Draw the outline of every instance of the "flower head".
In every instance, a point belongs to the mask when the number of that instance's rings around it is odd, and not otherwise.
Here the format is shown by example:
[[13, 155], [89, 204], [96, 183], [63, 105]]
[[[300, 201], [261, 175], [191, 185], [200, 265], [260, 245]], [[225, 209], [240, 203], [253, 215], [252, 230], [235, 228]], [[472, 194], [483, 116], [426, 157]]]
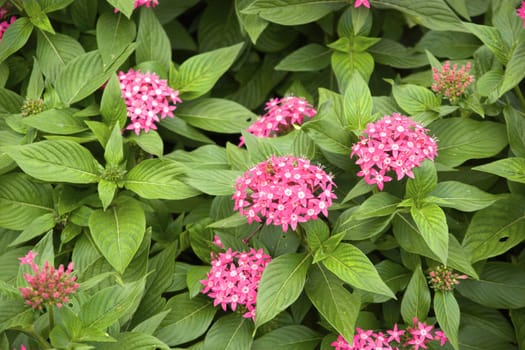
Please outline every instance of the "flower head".
[[332, 204], [332, 199], [336, 197], [332, 190], [334, 184], [331, 176], [317, 166], [311, 165], [308, 159], [290, 156], [272, 157], [250, 169], [242, 176], [238, 178], [235, 185], [234, 202], [234, 210], [239, 210], [240, 214], [247, 217], [249, 224], [253, 221], [262, 222], [261, 217], [266, 217], [265, 223], [281, 226], [285, 233], [290, 225], [294, 231], [299, 222], [305, 222], [311, 219], [317, 219], [320, 214], [329, 215], [327, 210]]
[[397, 180], [401, 180], [405, 175], [411, 178], [415, 177], [411, 169], [420, 166], [425, 159], [433, 160], [437, 153], [437, 147], [435, 139], [427, 135], [428, 130], [407, 116], [395, 113], [391, 116], [386, 116], [382, 119], [373, 123], [369, 123], [360, 137], [360, 141], [352, 146], [351, 158], [355, 155], [359, 158], [356, 162], [362, 169], [356, 174], [364, 179], [367, 184], [376, 184], [381, 191], [385, 183], [393, 179], [385, 174], [392, 169], [397, 174]]
[[[317, 111], [303, 98], [288, 96], [281, 99], [277, 98], [272, 99], [267, 102], [265, 107], [266, 113], [255, 121], [246, 131], [258, 137], [268, 138], [283, 134], [292, 129], [294, 124], [299, 125], [303, 123], [305, 118], [310, 118], [316, 115]], [[242, 136], [240, 145], [245, 144]]]
[[25, 280], [29, 283], [29, 287], [18, 288], [22, 295], [26, 300], [26, 303], [36, 309], [42, 310], [44, 306], [48, 307], [54, 305], [60, 308], [65, 303], [69, 302], [69, 296], [79, 288], [79, 284], [76, 283], [76, 276], [72, 276], [73, 266], [73, 262], [69, 263], [67, 269], [61, 264], [57, 270], [46, 261], [43, 268], [40, 267], [34, 263], [34, 258], [38, 255], [30, 250], [26, 256], [19, 258], [21, 265], [29, 265], [33, 271], [33, 275], [26, 273], [24, 276]]
[[363, 5], [364, 6], [367, 8], [370, 8], [369, 0], [355, 0], [354, 7], [357, 8]]
[[127, 73], [119, 72], [119, 78], [122, 95], [126, 103], [128, 116], [131, 120], [131, 124], [126, 127], [127, 130], [134, 130], [138, 136], [141, 130], [147, 132], [151, 129], [157, 130], [156, 122], [162, 119], [169, 117], [173, 117], [173, 112], [176, 108], [175, 103], [182, 102], [178, 95], [180, 93], [168, 86], [167, 81], [159, 78], [155, 73], [144, 73], [130, 69]]
[[430, 286], [436, 291], [451, 291], [460, 283], [459, 280], [463, 280], [468, 278], [468, 276], [455, 273], [448, 267], [444, 265], [440, 265], [428, 272], [428, 278]]
[[211, 268], [205, 280], [200, 281], [204, 286], [202, 293], [214, 299], [214, 306], [220, 305], [225, 312], [229, 304], [231, 310], [236, 311], [239, 305], [242, 306], [242, 310], [244, 318], [250, 318], [255, 319], [255, 310], [258, 287], [261, 278], [265, 268], [271, 260], [270, 256], [265, 254], [262, 249], [256, 250], [252, 248], [247, 252], [232, 251], [230, 247], [226, 252], [216, 255], [212, 252]]
[[433, 78], [434, 82], [431, 88], [435, 92], [454, 103], [459, 97], [463, 96], [467, 87], [474, 82], [474, 77], [469, 74], [471, 67], [470, 61], [468, 62], [458, 70], [458, 65], [454, 64], [451, 69], [450, 61], [446, 61], [442, 66], [440, 70], [433, 68]]
[[525, 1], [522, 1], [520, 8], [517, 11], [518, 16], [522, 18], [524, 27], [525, 29]]

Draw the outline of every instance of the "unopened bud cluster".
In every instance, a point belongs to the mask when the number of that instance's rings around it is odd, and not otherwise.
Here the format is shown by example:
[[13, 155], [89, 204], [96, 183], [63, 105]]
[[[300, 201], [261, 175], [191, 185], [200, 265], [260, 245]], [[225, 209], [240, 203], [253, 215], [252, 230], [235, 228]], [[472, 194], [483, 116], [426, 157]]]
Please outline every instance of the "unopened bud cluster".
[[468, 278], [468, 276], [459, 274], [454, 272], [448, 267], [444, 265], [439, 265], [428, 273], [429, 286], [436, 291], [450, 291], [454, 289], [456, 285], [460, 284], [459, 280], [463, 280]]

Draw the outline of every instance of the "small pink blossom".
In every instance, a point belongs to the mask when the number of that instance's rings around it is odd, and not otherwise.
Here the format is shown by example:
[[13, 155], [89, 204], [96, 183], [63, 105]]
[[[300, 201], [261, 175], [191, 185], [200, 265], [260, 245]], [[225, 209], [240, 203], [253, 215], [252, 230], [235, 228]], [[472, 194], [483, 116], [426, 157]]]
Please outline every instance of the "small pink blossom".
[[520, 8], [517, 11], [518, 16], [523, 19], [523, 25], [525, 29], [525, 1], [522, 1]]
[[364, 179], [367, 184], [376, 184], [381, 191], [385, 183], [391, 181], [392, 177], [386, 175], [388, 171], [392, 170], [396, 173], [398, 182], [406, 175], [411, 178], [415, 177], [411, 169], [420, 166], [425, 159], [433, 160], [437, 153], [437, 145], [435, 139], [427, 135], [428, 130], [408, 117], [395, 112], [392, 116], [386, 116], [382, 119], [373, 123], [369, 123], [360, 137], [360, 141], [352, 146], [351, 158], [355, 155], [359, 158], [356, 162], [362, 169], [356, 174]]
[[431, 88], [435, 92], [454, 103], [459, 98], [464, 95], [468, 86], [474, 82], [474, 77], [469, 74], [471, 67], [470, 61], [468, 62], [458, 70], [458, 65], [455, 63], [451, 69], [450, 61], [446, 61], [442, 66], [440, 70], [433, 68], [433, 78], [434, 82]]
[[72, 276], [73, 268], [73, 263], [70, 262], [66, 270], [62, 264], [56, 270], [54, 266], [50, 266], [47, 260], [42, 268], [34, 263], [34, 258], [38, 255], [30, 250], [26, 256], [19, 258], [21, 265], [29, 265], [33, 271], [33, 275], [27, 273], [23, 275], [25, 279], [29, 284], [29, 287], [25, 287], [19, 288], [22, 295], [26, 300], [26, 303], [36, 309], [42, 310], [44, 306], [48, 307], [54, 305], [60, 308], [65, 303], [69, 302], [69, 295], [73, 294], [80, 286], [76, 282], [76, 276]]
[[168, 86], [167, 81], [159, 78], [157, 74], [153, 73], [143, 73], [130, 69], [127, 73], [119, 72], [119, 78], [122, 96], [126, 103], [128, 116], [131, 120], [131, 124], [126, 127], [127, 130], [133, 130], [138, 136], [143, 129], [146, 133], [151, 129], [156, 130], [157, 127], [155, 123], [167, 117], [174, 117], [173, 112], [176, 108], [175, 104], [180, 102], [179, 93]]
[[[301, 125], [305, 118], [310, 118], [316, 115], [317, 111], [303, 98], [288, 96], [281, 99], [277, 98], [272, 99], [267, 102], [265, 107], [266, 113], [255, 121], [246, 131], [258, 137], [262, 137], [266, 138], [281, 135], [293, 129], [293, 125]], [[241, 137], [240, 147], [244, 144], [244, 139]]]
[[234, 202], [234, 210], [239, 210], [240, 214], [247, 217], [249, 223], [254, 221], [261, 222], [265, 217], [265, 223], [280, 226], [286, 232], [289, 226], [295, 231], [298, 223], [317, 219], [320, 214], [328, 216], [328, 209], [332, 204], [332, 199], [337, 198], [331, 189], [335, 186], [332, 180], [332, 176], [328, 174], [318, 166], [311, 165], [308, 159], [290, 156], [272, 157], [250, 169], [242, 176], [238, 178], [235, 185]]
[[226, 252], [217, 255], [212, 252], [211, 268], [205, 280], [200, 281], [204, 286], [202, 293], [214, 299], [214, 306], [220, 305], [225, 312], [229, 305], [232, 311], [236, 311], [239, 306], [242, 306], [243, 317], [255, 319], [255, 310], [258, 287], [262, 275], [267, 265], [271, 260], [270, 256], [265, 254], [262, 249], [256, 250], [252, 248], [247, 252], [232, 251], [230, 247]]
[[[152, 8], [157, 6], [159, 3], [159, 1], [157, 0], [135, 0], [134, 7], [135, 9], [140, 6], [152, 7]], [[117, 9], [114, 10], [115, 14], [116, 13], [120, 11]]]
[[363, 5], [364, 6], [367, 8], [370, 8], [369, 0], [355, 0], [354, 7], [357, 8]]

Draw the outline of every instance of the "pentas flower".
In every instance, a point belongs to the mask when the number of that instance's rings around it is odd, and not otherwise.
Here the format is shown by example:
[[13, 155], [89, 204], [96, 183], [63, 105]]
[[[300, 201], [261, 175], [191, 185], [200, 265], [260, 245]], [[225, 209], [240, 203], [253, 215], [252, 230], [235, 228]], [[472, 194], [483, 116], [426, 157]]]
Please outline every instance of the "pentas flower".
[[130, 69], [127, 73], [119, 72], [119, 78], [122, 95], [126, 103], [128, 116], [131, 120], [131, 124], [126, 127], [127, 130], [133, 130], [138, 136], [143, 129], [146, 133], [151, 129], [157, 130], [156, 122], [167, 117], [174, 117], [173, 112], [176, 108], [175, 104], [183, 101], [179, 97], [179, 92], [174, 90], [168, 86], [167, 81], [159, 78], [157, 74], [153, 73], [144, 73]]
[[199, 281], [204, 285], [202, 293], [214, 299], [214, 306], [220, 305], [225, 312], [228, 306], [234, 311], [240, 306], [243, 313], [243, 317], [255, 319], [255, 310], [258, 288], [261, 277], [266, 267], [271, 260], [270, 256], [265, 254], [262, 249], [256, 250], [252, 248], [247, 252], [232, 251], [230, 247], [226, 252], [217, 254], [211, 253], [212, 258], [210, 271], [207, 274], [207, 279]]
[[337, 350], [416, 350], [428, 348], [427, 344], [431, 341], [438, 341], [442, 347], [448, 340], [442, 331], [433, 331], [434, 327], [423, 322], [419, 322], [417, 318], [414, 318], [414, 326], [406, 328], [408, 330], [399, 330], [396, 323], [391, 330], [387, 330], [386, 334], [382, 332], [376, 332], [372, 330], [365, 330], [357, 328], [351, 346], [340, 334], [336, 340], [330, 344]]
[[[277, 98], [272, 99], [267, 102], [265, 107], [266, 113], [255, 121], [246, 131], [258, 137], [268, 138], [283, 134], [293, 129], [293, 125], [300, 125], [304, 122], [305, 118], [310, 118], [316, 115], [317, 111], [303, 98], [288, 96], [281, 99]], [[244, 144], [244, 139], [241, 137], [240, 147]]]
[[331, 176], [318, 166], [312, 165], [308, 159], [291, 156], [272, 156], [271, 158], [258, 164], [244, 173], [244, 175], [238, 178], [235, 185], [234, 202], [234, 210], [239, 210], [240, 214], [247, 217], [249, 224], [253, 221], [261, 222], [263, 217], [267, 225], [272, 224], [278, 226], [282, 226], [282, 230], [286, 232], [289, 225], [294, 231], [298, 223], [317, 219], [320, 214], [328, 216], [328, 209], [332, 204], [332, 199], [337, 198], [332, 191], [334, 184]]
[[459, 280], [463, 280], [469, 277], [466, 275], [462, 275], [455, 273], [448, 267], [444, 265], [440, 265], [428, 272], [429, 285], [436, 291], [451, 291], [460, 283]]
[[62, 264], [56, 270], [54, 266], [50, 266], [48, 261], [46, 261], [43, 268], [39, 267], [34, 262], [34, 258], [38, 255], [30, 250], [26, 256], [19, 258], [21, 265], [29, 264], [34, 274], [32, 275], [27, 273], [23, 276], [30, 286], [28, 287], [19, 288], [22, 295], [26, 299], [26, 303], [36, 309], [42, 310], [44, 307], [48, 307], [55, 305], [60, 308], [69, 301], [69, 296], [79, 288], [79, 284], [76, 283], [76, 276], [72, 276], [73, 268], [73, 263], [70, 262], [66, 270]]
[[524, 29], [525, 27], [525, 1], [522, 1], [521, 6], [517, 11], [518, 16], [522, 18], [523, 22]]
[[386, 175], [391, 169], [395, 172], [398, 180], [402, 179], [405, 175], [411, 178], [415, 177], [411, 169], [420, 166], [425, 159], [433, 160], [437, 153], [437, 147], [435, 139], [427, 135], [428, 130], [407, 116], [395, 113], [391, 116], [386, 116], [382, 119], [373, 123], [369, 123], [360, 137], [360, 141], [352, 146], [351, 157], [355, 156], [359, 157], [356, 162], [362, 169], [356, 174], [364, 179], [367, 184], [376, 184], [381, 191], [385, 183], [391, 181], [392, 177]]
[[433, 68], [433, 78], [434, 82], [431, 88], [435, 92], [454, 103], [458, 98], [464, 95], [467, 87], [474, 82], [474, 77], [469, 74], [471, 67], [470, 61], [468, 62], [459, 69], [457, 64], [454, 64], [451, 69], [450, 61], [446, 61], [442, 66], [440, 70]]
[[354, 7], [357, 8], [361, 6], [365, 6], [366, 8], [370, 8], [369, 0], [355, 0]]

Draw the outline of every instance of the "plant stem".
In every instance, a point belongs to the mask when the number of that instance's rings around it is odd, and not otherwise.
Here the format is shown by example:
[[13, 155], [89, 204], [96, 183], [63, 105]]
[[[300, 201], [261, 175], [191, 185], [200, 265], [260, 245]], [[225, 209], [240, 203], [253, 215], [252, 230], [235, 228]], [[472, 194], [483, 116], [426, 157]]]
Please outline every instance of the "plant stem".
[[49, 322], [49, 329], [50, 333], [51, 331], [54, 327], [54, 320], [55, 322], [54, 313], [54, 308], [53, 306], [49, 306], [48, 310]]
[[523, 108], [525, 108], [525, 98], [519, 86], [515, 86], [514, 88], [514, 92], [515, 92], [522, 105]]

